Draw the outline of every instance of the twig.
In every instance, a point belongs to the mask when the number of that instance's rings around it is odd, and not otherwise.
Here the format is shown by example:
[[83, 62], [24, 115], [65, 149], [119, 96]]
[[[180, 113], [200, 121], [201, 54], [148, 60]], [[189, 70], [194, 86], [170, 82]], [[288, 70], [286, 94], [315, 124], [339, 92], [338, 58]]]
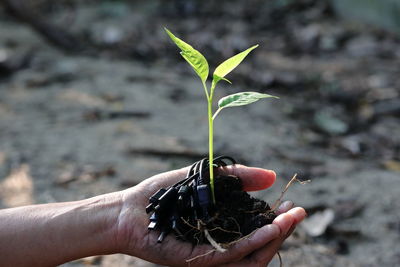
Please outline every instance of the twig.
[[283, 196], [284, 196], [286, 192], [295, 181], [299, 182], [301, 184], [305, 184], [310, 182], [311, 180], [302, 181], [298, 179], [297, 178], [297, 174], [295, 174], [285, 187], [284, 189], [281, 193], [278, 199], [276, 200], [271, 209], [271, 211], [274, 211], [279, 207], [282, 202]]

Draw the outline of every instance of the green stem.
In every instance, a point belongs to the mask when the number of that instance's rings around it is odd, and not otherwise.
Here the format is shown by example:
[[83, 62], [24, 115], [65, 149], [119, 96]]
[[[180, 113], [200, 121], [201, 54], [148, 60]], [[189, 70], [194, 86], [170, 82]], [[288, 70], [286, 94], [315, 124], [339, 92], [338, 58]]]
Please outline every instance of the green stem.
[[213, 203], [215, 204], [214, 182], [213, 163], [213, 122], [212, 103], [215, 86], [215, 83], [213, 82], [210, 89], [209, 93], [205, 82], [203, 82], [203, 86], [204, 88], [208, 106], [208, 114], [209, 134], [209, 172], [210, 184], [212, 199]]
[[213, 163], [213, 124], [212, 103], [212, 98], [208, 99], [208, 113], [209, 133], [209, 171], [210, 183], [212, 199], [214, 204], [215, 204], [216, 200], [215, 202], [214, 183]]
[[216, 202], [215, 197], [214, 182], [213, 161], [213, 115], [212, 108], [214, 92], [215, 87], [216, 83], [213, 81], [210, 89], [210, 93], [208, 97], [208, 114], [209, 134], [209, 171], [210, 183], [212, 198], [214, 205]]
[[210, 97], [208, 91], [207, 86], [205, 82], [203, 82], [203, 86], [207, 100], [209, 101]]

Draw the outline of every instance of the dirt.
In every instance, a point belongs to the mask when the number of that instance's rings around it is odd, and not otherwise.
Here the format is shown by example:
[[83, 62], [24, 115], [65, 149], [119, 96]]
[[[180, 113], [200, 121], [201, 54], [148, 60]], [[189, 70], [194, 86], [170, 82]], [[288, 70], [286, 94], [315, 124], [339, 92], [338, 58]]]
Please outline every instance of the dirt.
[[195, 244], [209, 243], [203, 232], [203, 228], [207, 229], [211, 237], [218, 243], [227, 244], [238, 240], [243, 237], [248, 235], [257, 229], [267, 224], [271, 223], [276, 216], [265, 201], [252, 197], [247, 193], [242, 190], [242, 185], [240, 179], [234, 176], [218, 176], [215, 181], [215, 190], [216, 200], [215, 209], [209, 221], [204, 223], [199, 229], [193, 225], [188, 225], [186, 231], [184, 231], [184, 239]]
[[[242, 189], [240, 178], [229, 176], [219, 177], [216, 180], [216, 199], [217, 203], [216, 218], [208, 227], [210, 229], [218, 229], [214, 231], [210, 230], [210, 234], [218, 243], [228, 243], [236, 240], [251, 233], [257, 229], [267, 224], [270, 224], [276, 216], [269, 206], [265, 201], [252, 197]], [[226, 235], [224, 232], [225, 230], [235, 232], [240, 232], [240, 237], [236, 234]], [[224, 229], [224, 231], [219, 231], [218, 228]]]
[[[210, 61], [211, 69], [224, 59], [256, 43], [261, 45], [229, 78], [234, 84], [217, 88], [215, 98], [246, 90], [265, 92], [280, 96], [280, 100], [221, 112], [215, 123], [215, 154], [242, 155], [238, 163], [276, 170], [278, 179], [273, 188], [252, 195], [270, 202], [277, 198], [282, 188], [296, 172], [301, 180], [312, 179], [308, 186], [294, 185], [285, 196], [307, 209], [310, 218], [324, 218], [319, 220], [306, 220], [283, 246], [281, 252], [285, 266], [384, 266], [397, 266], [400, 261], [399, 241], [400, 149], [400, 82], [400, 41], [398, 36], [373, 27], [350, 23], [337, 17], [325, 1], [287, 1], [281, 5], [264, 5], [264, 1], [252, 0], [244, 5], [241, 1], [220, 1], [216, 4], [201, 5], [201, 1], [138, 1], [133, 6], [123, 1], [93, 3], [87, 0], [64, 9], [61, 0], [45, 11], [45, 18], [57, 25], [68, 25], [72, 33], [80, 33], [101, 44], [88, 49], [91, 53], [69, 53], [52, 46], [27, 26], [0, 11], [0, 208], [30, 204], [76, 200], [133, 186], [154, 174], [188, 165], [206, 155], [207, 134], [206, 105], [203, 91], [198, 80], [181, 59], [163, 31], [162, 26], [166, 26], [200, 50]], [[91, 257], [64, 266], [155, 266], [139, 259], [122, 255]], [[309, 227], [322, 229], [318, 236], [308, 231]], [[115, 43], [108, 43], [119, 36], [125, 37]], [[276, 259], [270, 266], [278, 266]]]

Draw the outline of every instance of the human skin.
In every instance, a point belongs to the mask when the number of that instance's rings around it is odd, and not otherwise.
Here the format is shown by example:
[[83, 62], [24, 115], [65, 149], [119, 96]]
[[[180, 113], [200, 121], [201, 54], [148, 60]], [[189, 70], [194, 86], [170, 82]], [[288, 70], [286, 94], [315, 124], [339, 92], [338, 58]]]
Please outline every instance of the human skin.
[[[80, 201], [36, 205], [0, 210], [0, 266], [53, 266], [84, 257], [95, 255], [122, 253], [134, 256], [159, 264], [170, 266], [188, 266], [187, 260], [209, 253], [190, 262], [190, 266], [264, 266], [270, 261], [284, 241], [306, 214], [303, 208], [292, 208], [293, 204], [286, 201], [278, 210], [279, 216], [269, 225], [264, 226], [248, 237], [234, 244], [225, 252], [209, 252], [214, 249], [209, 245], [203, 245], [193, 246], [189, 243], [177, 240], [172, 236], [167, 236], [161, 245], [156, 242], [158, 236], [156, 232], [146, 230], [149, 220], [145, 210], [149, 197], [161, 187], [166, 187], [177, 182], [184, 177], [188, 169], [183, 169], [162, 173], [145, 180], [138, 185], [125, 190], [98, 196]], [[275, 172], [267, 170], [236, 165], [219, 169], [219, 173], [236, 175], [241, 178], [245, 191], [252, 191], [261, 190], [271, 186], [275, 180]]]

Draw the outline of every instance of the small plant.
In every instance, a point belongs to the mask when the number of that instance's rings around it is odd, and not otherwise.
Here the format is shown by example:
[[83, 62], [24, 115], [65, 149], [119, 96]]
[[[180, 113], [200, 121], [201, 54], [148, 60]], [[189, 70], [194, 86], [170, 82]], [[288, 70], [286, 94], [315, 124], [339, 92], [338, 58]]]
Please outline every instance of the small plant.
[[213, 203], [215, 203], [214, 174], [213, 172], [214, 162], [213, 139], [213, 122], [221, 110], [229, 107], [242, 106], [250, 104], [264, 98], [277, 98], [276, 96], [255, 92], [241, 92], [221, 98], [218, 102], [218, 108], [213, 114], [213, 109], [214, 91], [219, 81], [223, 80], [231, 84], [231, 83], [225, 76], [237, 67], [251, 51], [259, 46], [255, 45], [221, 63], [214, 71], [210, 87], [207, 86], [207, 81], [209, 74], [209, 66], [205, 57], [190, 45], [178, 38], [165, 27], [165, 30], [174, 43], [180, 48], [182, 57], [186, 60], [201, 79], [205, 94], [208, 106], [207, 110], [209, 131], [209, 156], [208, 160], [209, 164], [209, 173], [211, 193]]
[[214, 112], [213, 105], [215, 87], [222, 80], [232, 83], [224, 77], [242, 62], [247, 55], [259, 45], [256, 45], [226, 60], [215, 69], [210, 86], [206, 86], [209, 73], [208, 63], [203, 55], [191, 46], [175, 36], [169, 30], [165, 29], [168, 35], [179, 48], [183, 57], [192, 67], [196, 73], [201, 79], [208, 106], [207, 110], [209, 130], [209, 159], [205, 158], [192, 164], [184, 178], [175, 184], [159, 190], [150, 197], [146, 212], [150, 214], [148, 229], [161, 231], [157, 240], [160, 244], [168, 234], [173, 232], [177, 238], [195, 244], [209, 243], [219, 251], [225, 251], [218, 243], [228, 245], [262, 226], [272, 222], [276, 215], [266, 202], [253, 198], [244, 191], [240, 177], [219, 175], [218, 179], [214, 179], [214, 169], [236, 163], [234, 159], [228, 156], [214, 157], [213, 144], [213, 123], [218, 114], [225, 108], [250, 104], [264, 98], [275, 97], [270, 95], [254, 92], [241, 92], [221, 98], [218, 102], [218, 107]]

